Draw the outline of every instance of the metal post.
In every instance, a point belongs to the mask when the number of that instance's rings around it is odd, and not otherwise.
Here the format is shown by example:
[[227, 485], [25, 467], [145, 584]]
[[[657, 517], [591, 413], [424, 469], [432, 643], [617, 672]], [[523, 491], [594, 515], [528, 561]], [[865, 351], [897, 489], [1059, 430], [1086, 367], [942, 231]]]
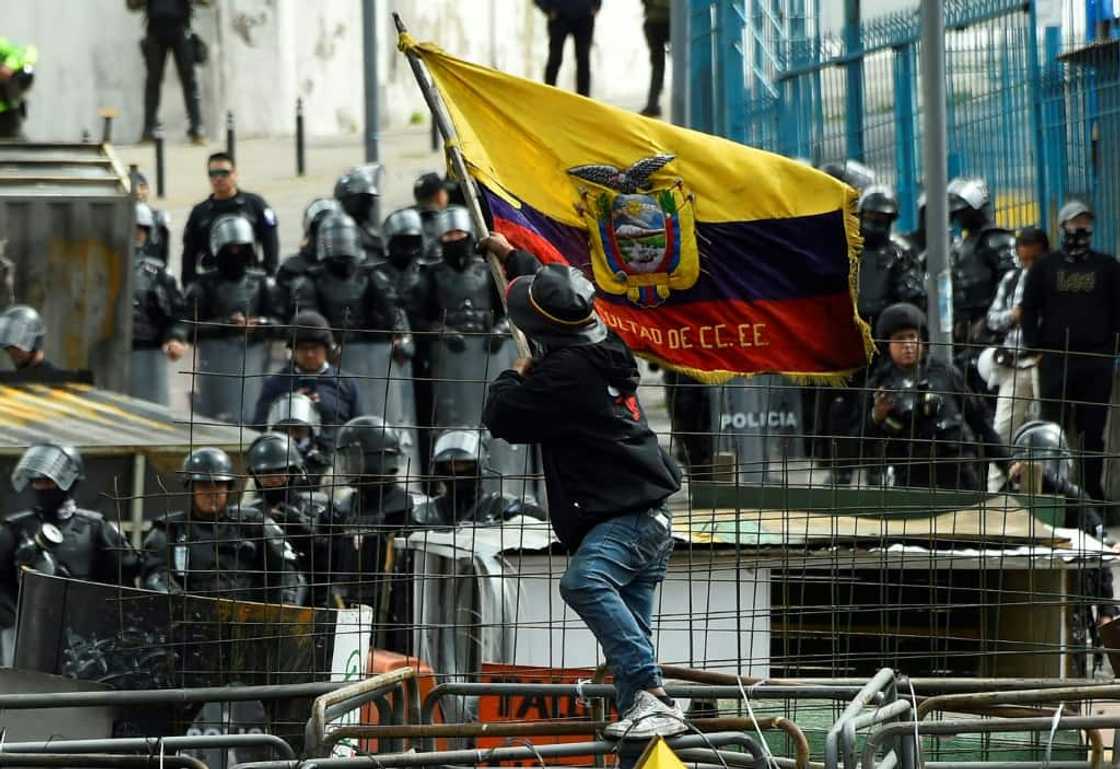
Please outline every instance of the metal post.
[[162, 128], [158, 127], [153, 133], [155, 153], [156, 195], [160, 199], [165, 198], [165, 177], [164, 150], [164, 134]]
[[296, 170], [298, 176], [305, 176], [305, 148], [304, 123], [302, 99], [297, 97], [296, 108]]
[[365, 159], [367, 163], [379, 161], [379, 130], [380, 118], [379, 99], [378, 44], [376, 24], [377, 18], [377, 0], [362, 0], [363, 53], [364, 90], [365, 112]]
[[1039, 209], [1038, 217], [1035, 223], [1044, 226], [1048, 221], [1047, 201], [1048, 197], [1046, 173], [1047, 169], [1046, 163], [1043, 118], [1045, 112], [1041, 87], [1042, 70], [1037, 36], [1038, 22], [1036, 3], [1028, 3], [1027, 49], [1028, 87], [1033, 108], [1030, 112], [1031, 127], [1034, 140], [1035, 191]]
[[933, 347], [931, 354], [946, 363], [952, 361], [951, 336], [953, 318], [952, 295], [952, 281], [948, 257], [949, 247], [947, 187], [947, 162], [945, 62], [943, 0], [927, 0], [921, 4], [921, 79], [923, 112], [923, 159], [926, 195], [927, 268], [931, 278], [928, 314], [930, 337]]
[[897, 228], [903, 231], [910, 231], [917, 225], [918, 176], [916, 152], [916, 135], [915, 116], [917, 112], [914, 96], [914, 65], [915, 51], [913, 45], [908, 44], [893, 49], [894, 104], [895, 142], [895, 159], [897, 171], [897, 192], [900, 210]]
[[863, 57], [856, 55], [862, 51], [862, 40], [860, 24], [860, 0], [845, 0], [845, 21], [844, 32], [845, 52], [848, 57], [856, 56], [846, 66], [846, 110], [845, 119], [846, 153], [848, 158], [864, 161], [863, 130]]
[[672, 80], [671, 85], [671, 120], [676, 125], [690, 127], [688, 87], [690, 81], [689, 74], [690, 47], [689, 26], [689, 0], [673, 0], [671, 8], [670, 33]]
[[227, 111], [226, 120], [226, 152], [233, 161], [236, 166], [236, 141], [234, 115], [232, 111]]
[[113, 115], [106, 113], [103, 117], [102, 143], [107, 144], [111, 143]]

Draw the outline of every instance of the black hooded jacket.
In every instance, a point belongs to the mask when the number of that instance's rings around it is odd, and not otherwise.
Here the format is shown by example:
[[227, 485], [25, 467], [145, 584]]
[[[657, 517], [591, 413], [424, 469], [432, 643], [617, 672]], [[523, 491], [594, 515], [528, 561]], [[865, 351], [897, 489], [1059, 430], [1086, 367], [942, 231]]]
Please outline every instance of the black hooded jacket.
[[540, 443], [552, 525], [559, 540], [573, 553], [593, 526], [609, 518], [650, 509], [680, 488], [680, 471], [673, 460], [660, 448], [655, 433], [649, 428], [637, 396], [639, 373], [634, 356], [622, 340], [612, 333], [599, 344], [555, 347], [539, 358], [526, 378], [511, 370], [501, 373], [490, 386], [482, 420], [493, 436], [517, 444]]

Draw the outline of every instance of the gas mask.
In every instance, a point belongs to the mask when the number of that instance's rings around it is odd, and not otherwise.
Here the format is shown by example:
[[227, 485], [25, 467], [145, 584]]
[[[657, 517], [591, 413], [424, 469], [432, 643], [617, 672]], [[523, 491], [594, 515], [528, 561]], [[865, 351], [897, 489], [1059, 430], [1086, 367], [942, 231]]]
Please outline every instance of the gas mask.
[[325, 260], [326, 268], [334, 275], [342, 279], [347, 279], [353, 276], [357, 269], [357, 263], [352, 259], [348, 257], [330, 257]]
[[1080, 258], [1088, 254], [1091, 244], [1094, 227], [1090, 226], [1070, 227], [1062, 226], [1062, 248], [1068, 255]]
[[37, 507], [44, 513], [52, 517], [59, 517], [59, 513], [69, 498], [69, 492], [57, 487], [46, 489], [34, 489]]
[[444, 241], [441, 245], [442, 253], [444, 260], [456, 270], [462, 270], [472, 257], [474, 250], [474, 238], [469, 236], [456, 240]]

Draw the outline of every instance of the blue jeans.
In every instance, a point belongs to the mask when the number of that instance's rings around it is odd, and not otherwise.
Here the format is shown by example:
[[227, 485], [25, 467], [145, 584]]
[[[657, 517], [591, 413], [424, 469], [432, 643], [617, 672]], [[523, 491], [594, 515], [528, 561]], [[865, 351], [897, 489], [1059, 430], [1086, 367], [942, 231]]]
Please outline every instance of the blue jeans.
[[[598, 524], [588, 533], [571, 559], [559, 586], [563, 599], [586, 623], [604, 650], [607, 663], [614, 675], [619, 712], [624, 713], [630, 708], [637, 691], [662, 686], [662, 681], [652, 642], [651, 624], [654, 592], [665, 576], [673, 546], [669, 528], [649, 513], [637, 513], [612, 518]], [[661, 513], [661, 521], [668, 522], [668, 514], [655, 509]]]

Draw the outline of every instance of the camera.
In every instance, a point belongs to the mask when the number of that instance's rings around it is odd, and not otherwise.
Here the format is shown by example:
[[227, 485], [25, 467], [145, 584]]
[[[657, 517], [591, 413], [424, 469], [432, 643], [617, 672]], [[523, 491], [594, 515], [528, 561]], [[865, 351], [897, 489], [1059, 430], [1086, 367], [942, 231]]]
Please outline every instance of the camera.
[[891, 408], [883, 424], [888, 431], [897, 434], [905, 434], [914, 425], [914, 432], [925, 433], [924, 424], [936, 423], [941, 414], [944, 404], [942, 394], [932, 391], [928, 379], [901, 375], [887, 382], [884, 386], [892, 400]]

